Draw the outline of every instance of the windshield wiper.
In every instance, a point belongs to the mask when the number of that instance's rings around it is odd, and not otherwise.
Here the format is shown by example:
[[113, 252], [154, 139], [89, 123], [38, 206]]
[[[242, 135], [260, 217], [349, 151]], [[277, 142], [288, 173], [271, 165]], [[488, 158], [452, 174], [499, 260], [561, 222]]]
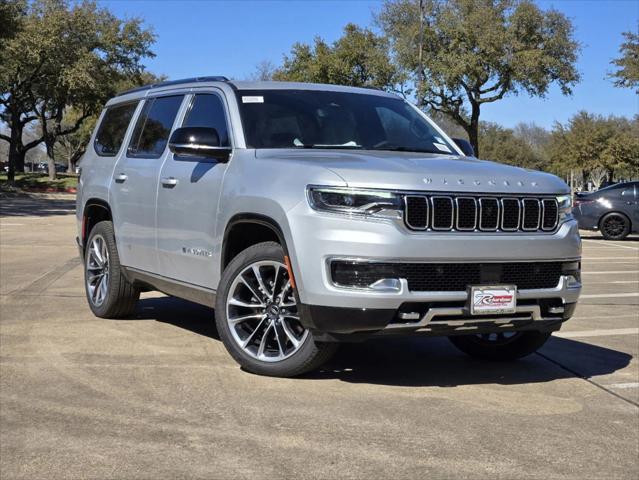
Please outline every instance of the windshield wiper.
[[445, 152], [437, 150], [425, 149], [414, 148], [410, 147], [398, 146], [390, 146], [388, 147], [373, 148], [370, 150], [390, 151], [409, 152], [426, 153], [439, 154], [452, 155], [456, 155], [451, 152]]
[[357, 144], [353, 141], [348, 142], [343, 144], [304, 144], [297, 138], [293, 140], [294, 147], [299, 148], [327, 149], [362, 149], [364, 146]]

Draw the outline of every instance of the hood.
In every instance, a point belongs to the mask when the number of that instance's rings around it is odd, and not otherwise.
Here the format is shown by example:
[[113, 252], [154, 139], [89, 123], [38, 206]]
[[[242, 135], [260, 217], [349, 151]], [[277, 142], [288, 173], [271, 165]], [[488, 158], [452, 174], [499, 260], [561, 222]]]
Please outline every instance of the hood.
[[533, 194], [560, 194], [569, 192], [569, 187], [560, 179], [554, 175], [470, 157], [404, 152], [356, 151], [332, 150], [264, 149], [256, 151], [256, 157], [264, 159], [274, 159], [327, 168], [342, 178], [349, 187], [376, 188], [403, 190], [454, 192]]

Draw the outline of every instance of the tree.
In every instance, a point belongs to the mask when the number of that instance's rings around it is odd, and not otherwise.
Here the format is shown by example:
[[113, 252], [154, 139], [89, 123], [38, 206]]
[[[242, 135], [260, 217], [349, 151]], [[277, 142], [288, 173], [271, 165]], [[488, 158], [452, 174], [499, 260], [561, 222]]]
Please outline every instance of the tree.
[[639, 173], [639, 117], [635, 117], [632, 121], [622, 117], [611, 116], [607, 118], [581, 111], [570, 119], [565, 125], [557, 123], [553, 129], [549, 150], [554, 169], [560, 172], [565, 173], [572, 169], [580, 171], [584, 185], [589, 180], [598, 181], [601, 175], [601, 169], [605, 172], [604, 178], [614, 182], [615, 177], [636, 177]]
[[390, 40], [395, 57], [400, 66], [412, 75], [416, 85], [416, 100], [419, 106], [446, 113], [465, 129], [472, 145], [479, 154], [479, 119], [482, 105], [500, 100], [506, 96], [523, 92], [533, 96], [545, 96], [551, 84], [558, 84], [563, 94], [570, 94], [579, 77], [575, 64], [580, 46], [573, 37], [573, 25], [564, 15], [553, 9], [543, 11], [530, 0], [387, 0], [377, 18], [377, 22]]
[[[65, 0], [35, 0], [18, 12], [15, 22], [18, 26], [12, 36], [4, 41], [0, 51], [3, 61], [0, 65], [0, 119], [9, 125], [11, 136], [0, 135], [10, 145], [9, 164], [9, 181], [13, 180], [15, 169], [23, 169], [25, 152], [44, 141], [51, 164], [54, 157], [54, 146], [58, 138], [77, 131], [86, 119], [96, 114], [107, 99], [115, 94], [117, 86], [126, 78], [139, 78], [143, 71], [142, 58], [153, 56], [150, 47], [155, 38], [152, 32], [144, 28], [140, 19], [120, 20], [106, 10], [88, 2], [70, 4]], [[40, 137], [26, 144], [22, 140], [22, 133], [26, 125], [35, 120], [39, 122], [41, 133]], [[77, 115], [73, 124], [62, 124], [66, 109], [72, 106]], [[50, 167], [49, 171], [54, 175], [55, 169]]]
[[522, 138], [517, 136], [512, 129], [505, 128], [495, 123], [489, 122], [482, 122], [480, 125], [480, 148], [483, 153], [482, 157], [490, 160], [526, 168], [537, 169], [543, 169], [545, 166], [542, 157], [536, 153], [530, 145]]
[[263, 60], [256, 66], [254, 72], [249, 76], [249, 80], [258, 81], [268, 81], [273, 80], [273, 77], [276, 71], [276, 68], [272, 61], [267, 60]]
[[623, 32], [625, 40], [620, 47], [620, 57], [610, 63], [619, 68], [608, 76], [614, 80], [614, 85], [618, 87], [634, 88], [639, 95], [639, 34], [631, 32]]
[[395, 67], [391, 62], [388, 42], [382, 37], [375, 35], [371, 30], [359, 27], [353, 24], [348, 24], [344, 29], [344, 35], [329, 46], [322, 38], [316, 37], [313, 45], [298, 43], [294, 44], [289, 55], [284, 57], [283, 65], [274, 72], [273, 79], [279, 80], [336, 84], [365, 87], [374, 87], [386, 89], [392, 89], [401, 80]]

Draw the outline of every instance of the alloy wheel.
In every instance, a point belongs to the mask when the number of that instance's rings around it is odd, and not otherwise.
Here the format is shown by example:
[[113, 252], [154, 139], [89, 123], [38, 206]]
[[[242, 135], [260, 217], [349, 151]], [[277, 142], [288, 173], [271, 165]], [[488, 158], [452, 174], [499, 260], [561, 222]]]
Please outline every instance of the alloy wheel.
[[281, 262], [269, 260], [256, 262], [244, 268], [232, 281], [226, 301], [226, 317], [230, 332], [237, 345], [248, 355], [261, 361], [276, 362], [290, 357], [301, 348], [309, 333], [300, 322], [297, 304], [286, 266]]
[[611, 237], [617, 237], [622, 235], [626, 228], [624, 219], [618, 216], [612, 216], [606, 220], [603, 225], [604, 232]]
[[101, 306], [104, 302], [108, 294], [109, 276], [109, 256], [107, 244], [105, 240], [101, 235], [97, 234], [92, 239], [87, 251], [86, 268], [86, 280], [90, 301], [97, 307]]

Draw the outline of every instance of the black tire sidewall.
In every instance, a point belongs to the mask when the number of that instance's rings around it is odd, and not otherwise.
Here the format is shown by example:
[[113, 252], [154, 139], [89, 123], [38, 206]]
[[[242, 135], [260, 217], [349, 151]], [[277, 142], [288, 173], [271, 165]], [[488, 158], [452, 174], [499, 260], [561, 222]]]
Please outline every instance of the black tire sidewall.
[[524, 331], [511, 341], [503, 344], [498, 344], [492, 345], [481, 341], [474, 335], [451, 336], [449, 339], [458, 349], [471, 356], [484, 359], [499, 361], [506, 361], [513, 360], [524, 357], [533, 353], [539, 349], [551, 336], [551, 332], [529, 331]]
[[[103, 318], [109, 318], [113, 316], [112, 312], [117, 309], [118, 303], [122, 300], [117, 296], [120, 289], [120, 282], [124, 280], [121, 270], [119, 256], [117, 250], [114, 233], [113, 224], [109, 221], [103, 221], [96, 224], [91, 231], [87, 241], [84, 262], [84, 276], [85, 292], [89, 306], [93, 313], [97, 316]], [[98, 234], [102, 236], [106, 242], [109, 255], [109, 282], [107, 296], [104, 302], [99, 306], [95, 306], [90, 297], [87, 280], [88, 270], [87, 272], [88, 250], [94, 237]]]
[[[258, 261], [270, 260], [284, 263], [284, 251], [280, 245], [274, 242], [264, 242], [248, 248], [235, 257], [225, 269], [222, 275], [216, 295], [215, 319], [218, 333], [226, 348], [230, 354], [245, 370], [262, 375], [285, 377], [294, 376], [309, 370], [318, 354], [318, 345], [314, 342], [311, 331], [309, 332], [301, 348], [288, 358], [277, 362], [263, 362], [252, 357], [242, 350], [233, 337], [228, 324], [226, 314], [226, 301], [231, 284], [238, 274], [249, 265]], [[295, 292], [297, 304], [300, 300]]]

